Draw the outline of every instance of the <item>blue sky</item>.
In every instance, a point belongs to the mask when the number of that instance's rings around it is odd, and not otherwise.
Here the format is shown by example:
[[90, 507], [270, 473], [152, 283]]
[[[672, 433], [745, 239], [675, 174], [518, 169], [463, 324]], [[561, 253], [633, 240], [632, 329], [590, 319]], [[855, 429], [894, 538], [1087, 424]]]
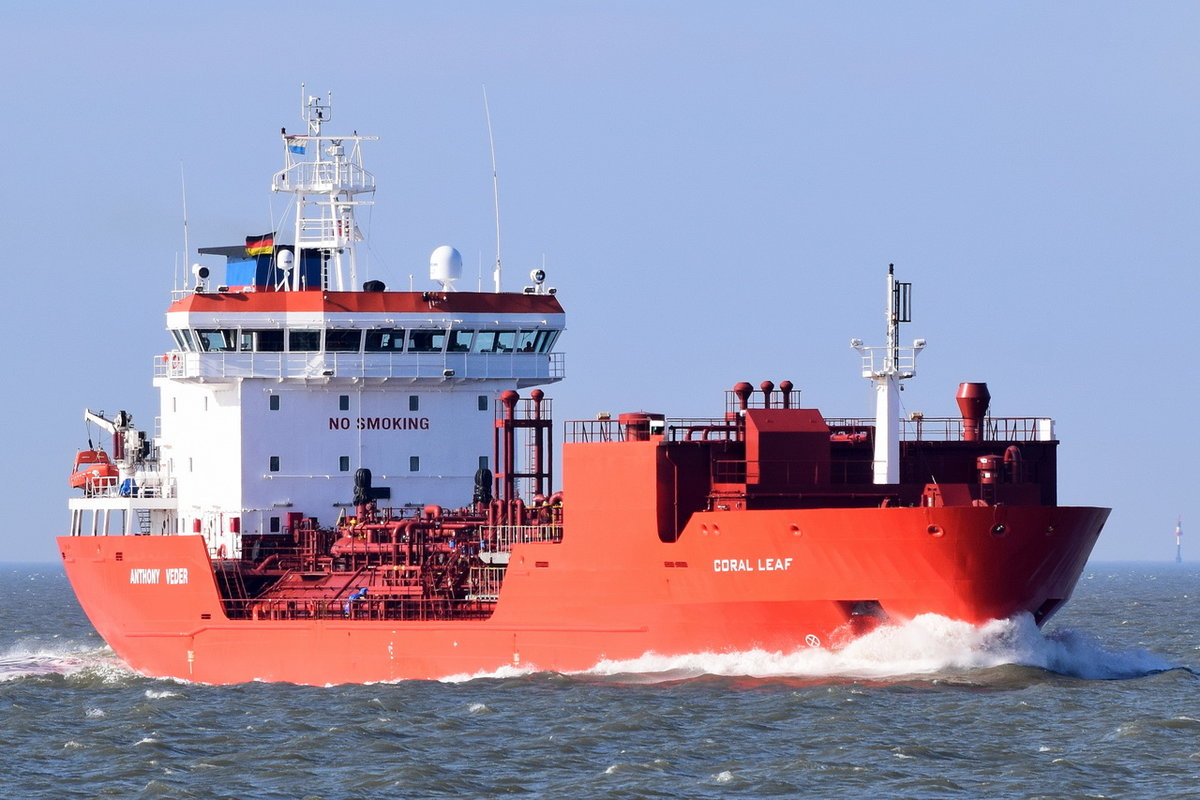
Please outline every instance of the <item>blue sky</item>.
[[157, 413], [151, 358], [169, 347], [162, 319], [182, 251], [181, 168], [186, 175], [191, 246], [225, 245], [268, 229], [283, 204], [268, 189], [280, 159], [277, 129], [298, 126], [299, 85], [333, 94], [338, 125], [381, 137], [366, 154], [380, 187], [370, 220], [370, 276], [403, 287], [441, 243], [461, 249], [469, 276], [494, 255], [490, 165], [481, 86], [488, 86], [499, 163], [505, 268], [511, 282], [543, 263], [568, 312], [567, 381], [551, 389], [559, 420], [641, 408], [686, 417], [720, 413], [724, 390], [739, 380], [792, 379], [808, 404], [836, 417], [871, 414], [871, 395], [847, 341], [854, 335], [879, 344], [886, 264], [914, 286], [914, 320], [903, 336], [929, 340], [903, 409], [950, 416], [959, 380], [988, 380], [996, 415], [1053, 416], [1060, 434], [1060, 501], [1115, 508], [1094, 559], [1169, 559], [1176, 515], [1200, 531], [1196, 366], [1200, 191], [1200, 5], [1175, 2], [589, 2], [129, 3], [104, 4], [53, 2], [0, 11], [7, 157], [0, 206], [14, 242], [7, 250], [10, 308], [0, 321], [8, 348], [0, 560], [53, 560], [53, 536], [67, 528], [66, 479], [73, 453], [87, 441], [81, 409], [128, 410], [146, 427]]

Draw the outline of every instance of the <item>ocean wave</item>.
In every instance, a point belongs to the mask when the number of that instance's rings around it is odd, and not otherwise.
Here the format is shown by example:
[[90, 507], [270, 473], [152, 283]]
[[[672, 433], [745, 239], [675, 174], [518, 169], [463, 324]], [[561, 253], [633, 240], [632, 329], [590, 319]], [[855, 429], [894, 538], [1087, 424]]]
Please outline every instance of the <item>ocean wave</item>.
[[74, 680], [97, 681], [103, 683], [121, 682], [138, 676], [122, 663], [107, 646], [97, 647], [92, 644], [57, 643], [52, 646], [26, 646], [18, 645], [0, 653], [0, 683], [33, 678], [59, 677]]

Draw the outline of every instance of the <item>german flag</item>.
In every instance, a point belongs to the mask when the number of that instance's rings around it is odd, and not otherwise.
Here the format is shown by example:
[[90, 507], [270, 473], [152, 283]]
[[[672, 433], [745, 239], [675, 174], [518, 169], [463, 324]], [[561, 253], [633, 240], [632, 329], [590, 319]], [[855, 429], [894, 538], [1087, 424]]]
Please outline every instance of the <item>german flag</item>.
[[247, 256], [269, 255], [273, 254], [274, 244], [273, 240], [274, 236], [274, 232], [262, 235], [246, 237], [246, 252]]

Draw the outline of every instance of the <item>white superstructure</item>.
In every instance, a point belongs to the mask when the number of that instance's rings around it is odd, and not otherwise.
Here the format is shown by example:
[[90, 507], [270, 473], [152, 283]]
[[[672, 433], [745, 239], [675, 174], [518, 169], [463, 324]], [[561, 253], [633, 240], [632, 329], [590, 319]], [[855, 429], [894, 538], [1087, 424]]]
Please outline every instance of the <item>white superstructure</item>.
[[[452, 284], [462, 260], [452, 248], [440, 246], [431, 257], [430, 291], [392, 292], [375, 280], [356, 290], [355, 243], [363, 239], [353, 215], [376, 185], [361, 164], [361, 143], [375, 137], [326, 135], [321, 128], [330, 118], [329, 104], [310, 97], [305, 110], [307, 134], [282, 133], [286, 168], [274, 176], [273, 189], [297, 194], [294, 242], [277, 245], [274, 233], [248, 238], [245, 246], [206, 248], [199, 253], [226, 257], [225, 280], [216, 281], [207, 267], [195, 267], [196, 285], [172, 302], [165, 321], [176, 347], [154, 359], [154, 383], [161, 393], [158, 429], [143, 465], [144, 485], [156, 485], [161, 530], [126, 530], [133, 533], [203, 533], [213, 554], [238, 555], [241, 533], [281, 533], [297, 515], [331, 523], [341, 514], [354, 514], [355, 472], [369, 468], [380, 506], [466, 506], [471, 502], [477, 470], [491, 469], [496, 399], [502, 391], [553, 382], [563, 378], [563, 357], [553, 349], [566, 319], [539, 269], [520, 293], [455, 292]], [[71, 501], [82, 512], [104, 498], [88, 497]], [[80, 513], [75, 527], [89, 525]]]

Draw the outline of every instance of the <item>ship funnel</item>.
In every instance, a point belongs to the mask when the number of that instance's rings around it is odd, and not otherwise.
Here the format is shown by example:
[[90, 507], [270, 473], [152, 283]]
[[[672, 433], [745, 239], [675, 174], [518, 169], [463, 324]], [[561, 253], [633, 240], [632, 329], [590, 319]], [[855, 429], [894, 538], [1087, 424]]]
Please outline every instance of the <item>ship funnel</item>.
[[963, 421], [962, 441], [975, 442], [982, 440], [983, 423], [990, 401], [990, 395], [986, 383], [964, 382], [959, 385], [956, 398]]

